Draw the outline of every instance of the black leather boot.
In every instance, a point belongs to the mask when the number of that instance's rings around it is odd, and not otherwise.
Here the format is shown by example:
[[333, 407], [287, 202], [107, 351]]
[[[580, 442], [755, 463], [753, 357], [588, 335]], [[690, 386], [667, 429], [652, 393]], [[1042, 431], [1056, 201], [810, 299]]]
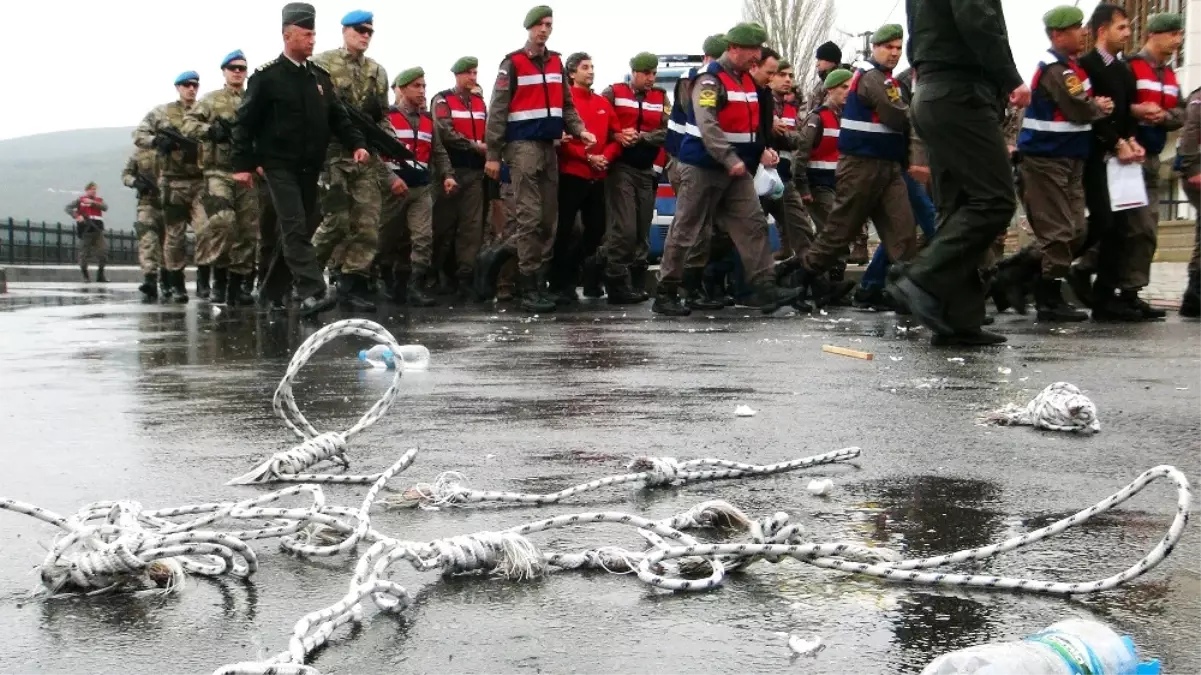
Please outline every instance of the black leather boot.
[[428, 270], [423, 268], [414, 268], [408, 280], [407, 291], [407, 302], [410, 306], [419, 307], [432, 307], [437, 305], [437, 300], [429, 295], [426, 290], [426, 286]]
[[392, 282], [390, 295], [393, 302], [403, 305], [407, 304], [408, 294], [408, 282], [411, 271], [406, 269], [394, 270], [391, 279]]
[[557, 307], [573, 307], [579, 305], [580, 299], [577, 289], [577, 279], [575, 274], [570, 270], [559, 274], [551, 298]]
[[340, 277], [337, 296], [340, 305], [345, 309], [356, 312], [372, 313], [376, 311], [376, 305], [371, 300], [367, 291], [367, 278], [361, 275], [343, 273]]
[[1179, 311], [1180, 316], [1188, 318], [1196, 318], [1201, 317], [1201, 275], [1194, 273], [1190, 273], [1186, 290], [1183, 294]]
[[83, 282], [88, 283], [91, 281], [87, 264], [80, 264], [80, 268]]
[[227, 304], [229, 276], [228, 269], [223, 267], [213, 268], [213, 284], [211, 298], [212, 304]]
[[178, 304], [183, 304], [187, 303], [189, 299], [186, 289], [185, 273], [183, 269], [170, 271], [172, 292], [171, 299]]
[[634, 291], [627, 274], [621, 275], [605, 275], [605, 290], [602, 294], [607, 296], [607, 304], [618, 305], [640, 304], [647, 299], [644, 295]]
[[726, 283], [726, 276], [724, 272], [719, 272], [712, 269], [714, 266], [711, 265], [706, 267], [702, 275], [702, 291], [708, 298], [722, 303], [723, 307], [730, 307], [734, 305], [735, 301], [733, 297], [727, 292]]
[[629, 266], [630, 287], [635, 296], [639, 297], [639, 302], [649, 299], [649, 295], [646, 290], [646, 280], [648, 272], [648, 267], [644, 264], [635, 263]]
[[684, 296], [688, 307], [693, 310], [708, 311], [722, 309], [726, 306], [723, 298], [710, 298], [702, 291], [704, 268], [688, 268], [684, 269], [683, 282]]
[[1134, 322], [1143, 320], [1142, 313], [1117, 297], [1113, 288], [1097, 283], [1090, 287], [1089, 291], [1092, 320], [1099, 322]]
[[604, 275], [604, 262], [598, 254], [585, 258], [582, 267], [581, 279], [584, 298], [599, 298], [605, 296], [605, 291], [602, 287], [602, 281], [608, 282]]
[[159, 269], [158, 279], [160, 296], [165, 300], [170, 300], [173, 292], [170, 272], [164, 267]]
[[1132, 310], [1139, 314], [1140, 320], [1147, 321], [1151, 321], [1160, 320], [1166, 318], [1167, 311], [1152, 306], [1144, 300], [1139, 297], [1139, 292], [1136, 288], [1135, 290], [1123, 290], [1120, 294], [1120, 301]]
[[1080, 304], [1087, 308], [1093, 308], [1093, 292], [1092, 271], [1085, 268], [1078, 264], [1073, 264], [1070, 268], [1069, 273], [1066, 279], [1069, 287]]
[[107, 280], [105, 276], [105, 267], [104, 263], [100, 263], [97, 267], [97, 274], [96, 281], [99, 283], [107, 283]]
[[519, 307], [522, 311], [537, 313], [553, 312], [555, 308], [555, 304], [543, 290], [537, 275], [520, 274], [518, 279]]
[[1037, 314], [1038, 319], [1044, 321], [1067, 322], [1076, 322], [1088, 320], [1088, 314], [1065, 301], [1062, 294], [1061, 280], [1055, 279], [1040, 278], [1036, 286], [1035, 294]]
[[197, 266], [195, 286], [197, 298], [203, 300], [209, 299], [211, 295], [210, 277], [211, 269], [208, 265]]
[[139, 291], [142, 293], [145, 300], [153, 300], [158, 298], [158, 281], [157, 274], [152, 273], [144, 275], [144, 281], [139, 287]]
[[678, 294], [678, 282], [660, 280], [657, 287], [655, 300], [652, 306], [652, 312], [669, 316], [687, 316], [691, 314], [691, 309], [683, 303]]
[[793, 304], [798, 300], [799, 294], [797, 289], [780, 288], [772, 281], [767, 281], [756, 285], [755, 289], [756, 297], [760, 311], [764, 314], [771, 314], [786, 305]]
[[481, 251], [477, 257], [475, 269], [475, 293], [484, 302], [491, 301], [496, 295], [496, 287], [498, 278], [506, 262], [516, 255], [514, 251], [499, 246]]

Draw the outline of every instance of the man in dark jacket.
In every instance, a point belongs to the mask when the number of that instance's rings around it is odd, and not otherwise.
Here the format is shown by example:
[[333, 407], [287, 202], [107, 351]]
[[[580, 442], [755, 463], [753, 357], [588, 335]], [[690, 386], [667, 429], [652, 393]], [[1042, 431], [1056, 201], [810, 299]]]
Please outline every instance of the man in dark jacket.
[[369, 159], [363, 135], [355, 128], [337, 97], [328, 73], [309, 61], [315, 41], [315, 9], [307, 3], [288, 3], [283, 10], [284, 50], [280, 57], [259, 67], [249, 80], [246, 93], [239, 108], [233, 132], [233, 179], [253, 188], [255, 171], [261, 169], [268, 185], [278, 220], [281, 237], [261, 288], [261, 300], [278, 305], [290, 289], [292, 279], [301, 298], [300, 314], [311, 315], [330, 309], [336, 299], [328, 289], [316, 259], [308, 223], [320, 217], [316, 207], [318, 177], [332, 132], [344, 146], [354, 149], [354, 161], [362, 163]]

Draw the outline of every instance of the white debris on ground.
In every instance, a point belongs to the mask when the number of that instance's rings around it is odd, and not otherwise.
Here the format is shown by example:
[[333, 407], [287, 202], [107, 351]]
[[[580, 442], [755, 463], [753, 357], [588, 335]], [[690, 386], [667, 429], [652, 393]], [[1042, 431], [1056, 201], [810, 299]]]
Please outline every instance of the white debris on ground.
[[825, 648], [819, 636], [813, 636], [807, 640], [791, 634], [788, 638], [788, 645], [795, 654], [805, 656], [813, 656]]
[[746, 405], [738, 405], [734, 412], [735, 416], [740, 417], [754, 417], [758, 412], [754, 410]]
[[1008, 404], [1003, 408], [990, 413], [985, 417], [986, 422], [1002, 426], [1017, 425], [1031, 426], [1041, 429], [1087, 433], [1095, 433], [1101, 431], [1095, 404], [1074, 385], [1064, 382], [1057, 382], [1048, 386], [1026, 405]]

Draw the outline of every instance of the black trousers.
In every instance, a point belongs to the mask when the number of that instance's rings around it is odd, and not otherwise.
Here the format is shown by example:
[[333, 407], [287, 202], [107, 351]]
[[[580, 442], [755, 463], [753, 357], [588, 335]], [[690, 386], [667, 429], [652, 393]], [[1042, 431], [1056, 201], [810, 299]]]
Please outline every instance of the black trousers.
[[1126, 211], [1112, 212], [1110, 204], [1106, 163], [1103, 157], [1091, 157], [1086, 161], [1083, 178], [1086, 206], [1089, 212], [1086, 239], [1080, 250], [1074, 252], [1077, 257], [1083, 256], [1094, 246], [1098, 246], [1095, 271], [1101, 284], [1116, 289], [1128, 225], [1127, 216], [1138, 211]]
[[[606, 220], [604, 180], [590, 180], [567, 174], [559, 174], [559, 215], [551, 265], [550, 281], [553, 288], [574, 288], [584, 260], [595, 253], [604, 238]], [[583, 226], [582, 232], [577, 235], [575, 229], [575, 221], [578, 214]]]
[[957, 330], [974, 330], [982, 325], [985, 309], [985, 286], [979, 268], [994, 241], [1008, 226], [1017, 205], [1009, 154], [1001, 128], [1000, 107], [996, 92], [988, 85], [970, 81], [940, 80], [920, 82], [914, 95], [913, 104], [914, 123], [928, 150], [935, 204], [938, 212], [937, 234], [909, 265], [906, 273], [913, 282], [942, 301], [946, 320]]
[[293, 283], [302, 298], [323, 293], [327, 288], [311, 242], [313, 232], [321, 216], [317, 208], [317, 191], [318, 173], [314, 171], [299, 172], [285, 169], [267, 169], [265, 173], [277, 224], [272, 257], [264, 262], [267, 267], [261, 292], [270, 299], [285, 299]]

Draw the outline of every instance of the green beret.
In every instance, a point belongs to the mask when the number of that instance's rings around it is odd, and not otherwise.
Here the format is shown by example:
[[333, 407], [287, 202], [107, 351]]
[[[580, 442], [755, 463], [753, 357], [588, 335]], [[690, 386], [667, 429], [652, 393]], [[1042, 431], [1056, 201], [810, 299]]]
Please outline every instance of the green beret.
[[470, 56], [466, 56], [459, 59], [451, 66], [451, 73], [457, 75], [472, 69], [478, 67], [478, 58]]
[[658, 58], [655, 54], [648, 52], [641, 52], [630, 59], [629, 64], [632, 72], [647, 72], [657, 70], [658, 62]]
[[545, 18], [553, 16], [553, 11], [551, 7], [544, 5], [533, 7], [526, 15], [523, 24], [526, 29], [529, 29], [540, 22]]
[[766, 30], [760, 25], [756, 23], [740, 23], [726, 32], [725, 37], [729, 44], [744, 47], [760, 47], [767, 41], [768, 37]]
[[829, 89], [837, 87], [853, 78], [853, 74], [850, 70], [839, 68], [831, 71], [827, 75], [824, 81], [824, 88]]
[[788, 61], [784, 59], [778, 60], [777, 72], [788, 70], [792, 69], [792, 64]]
[[1043, 20], [1045, 27], [1049, 29], [1060, 30], [1083, 24], [1084, 18], [1083, 11], [1074, 6], [1062, 5], [1051, 9], [1043, 15]]
[[871, 41], [872, 45], [877, 45], [895, 40], [902, 39], [904, 32], [902, 26], [898, 24], [885, 24], [878, 29], [871, 37]]
[[399, 73], [393, 81], [393, 87], [403, 87], [408, 85], [417, 79], [426, 76], [422, 67], [413, 67]]
[[1172, 13], [1160, 13], [1151, 16], [1148, 20], [1147, 29], [1147, 34], [1179, 32], [1183, 30], [1183, 20], [1180, 14]]
[[710, 58], [718, 58], [724, 54], [728, 47], [728, 40], [724, 34], [716, 34], [708, 37], [704, 40], [703, 47], [703, 51], [704, 55]]

